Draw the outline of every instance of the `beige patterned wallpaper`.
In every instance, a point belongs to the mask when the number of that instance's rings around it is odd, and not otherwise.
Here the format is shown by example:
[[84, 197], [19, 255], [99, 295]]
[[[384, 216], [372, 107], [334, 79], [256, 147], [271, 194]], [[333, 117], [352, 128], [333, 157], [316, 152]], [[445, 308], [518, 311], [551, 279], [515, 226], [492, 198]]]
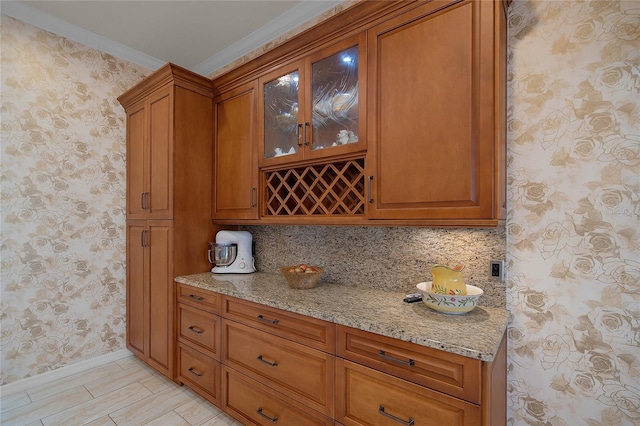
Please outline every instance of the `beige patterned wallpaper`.
[[640, 426], [640, 1], [514, 1], [509, 14], [509, 186], [509, 211], [507, 231], [508, 284], [507, 305], [515, 317], [509, 328], [509, 424], [543, 426]]
[[116, 98], [150, 71], [2, 15], [1, 104], [1, 266], [1, 384], [11, 382], [124, 348], [125, 322], [125, 216], [125, 115]]

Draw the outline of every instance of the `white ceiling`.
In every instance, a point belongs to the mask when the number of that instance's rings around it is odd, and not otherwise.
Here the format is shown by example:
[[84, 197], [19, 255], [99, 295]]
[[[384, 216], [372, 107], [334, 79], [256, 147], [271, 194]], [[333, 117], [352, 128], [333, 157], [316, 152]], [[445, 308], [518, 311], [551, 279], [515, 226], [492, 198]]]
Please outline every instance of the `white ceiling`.
[[4, 14], [65, 37], [155, 70], [169, 61], [204, 75], [209, 75], [231, 62], [339, 4], [343, 0], [198, 0], [154, 0], [14, 1], [1, 1], [0, 11]]

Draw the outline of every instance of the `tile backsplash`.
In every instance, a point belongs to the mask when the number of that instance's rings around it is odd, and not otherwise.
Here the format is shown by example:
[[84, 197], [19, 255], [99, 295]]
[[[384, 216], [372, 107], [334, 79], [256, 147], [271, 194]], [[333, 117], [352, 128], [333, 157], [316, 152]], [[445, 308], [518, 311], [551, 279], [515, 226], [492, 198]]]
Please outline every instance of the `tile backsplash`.
[[431, 280], [431, 268], [435, 263], [465, 265], [463, 276], [467, 283], [483, 288], [485, 294], [480, 301], [480, 305], [504, 307], [506, 298], [506, 284], [489, 278], [489, 259], [505, 259], [506, 233], [503, 228], [490, 229], [387, 227], [287, 226], [246, 226], [241, 228], [252, 233], [256, 251], [256, 266], [259, 271], [278, 273], [281, 266], [303, 263], [325, 266], [324, 280], [339, 284], [372, 288], [391, 291], [414, 292], [416, 283]]

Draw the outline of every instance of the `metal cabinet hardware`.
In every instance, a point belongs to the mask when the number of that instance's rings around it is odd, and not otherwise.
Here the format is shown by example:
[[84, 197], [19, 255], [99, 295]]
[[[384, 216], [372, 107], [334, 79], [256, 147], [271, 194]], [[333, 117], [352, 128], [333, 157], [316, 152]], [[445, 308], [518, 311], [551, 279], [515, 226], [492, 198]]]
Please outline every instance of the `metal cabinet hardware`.
[[194, 367], [190, 367], [188, 370], [189, 372], [198, 377], [200, 377], [204, 374], [196, 371]]
[[378, 354], [381, 358], [398, 363], [405, 365], [412, 366], [416, 363], [414, 360], [410, 358], [408, 360], [404, 360], [387, 355], [386, 354], [384, 350], [379, 350]]
[[188, 297], [197, 301], [201, 301], [204, 300], [204, 297], [193, 295], [195, 294], [190, 294]]
[[252, 208], [257, 207], [256, 198], [255, 196], [257, 191], [257, 188], [253, 187], [251, 188], [250, 201], [250, 205]]
[[372, 197], [372, 182], [374, 177], [373, 176], [369, 176], [368, 179], [368, 201], [369, 203], [373, 203], [374, 201]]
[[301, 135], [301, 130], [303, 126], [303, 124], [298, 122], [297, 131], [298, 146], [301, 147], [302, 147], [302, 142], [300, 141]]
[[278, 416], [270, 417], [263, 413], [263, 410], [260, 406], [256, 411], [260, 416], [266, 419], [271, 422], [275, 422], [278, 420]]
[[144, 192], [142, 193], [141, 194], [141, 207], [144, 211], [145, 210], [149, 209], [149, 197], [150, 193], [148, 192]]
[[272, 362], [265, 359], [264, 359], [262, 355], [258, 355], [256, 359], [259, 361], [264, 363], [270, 366], [275, 367], [279, 364], [277, 363], [279, 362], [275, 361]]
[[198, 334], [202, 334], [204, 331], [204, 330], [196, 326], [189, 326], [188, 329]]
[[309, 128], [310, 124], [311, 123], [305, 122], [304, 125], [304, 145], [306, 146], [310, 145], [309, 144], [307, 137], [307, 128]]
[[406, 421], [389, 413], [386, 412], [384, 407], [383, 405], [379, 405], [378, 413], [390, 419], [407, 426], [411, 426], [415, 423], [414, 419], [410, 417]]
[[141, 233], [141, 246], [144, 247], [149, 247], [148, 236], [149, 230], [143, 230]]
[[257, 315], [257, 319], [263, 322], [270, 324], [278, 324], [279, 320], [277, 319], [269, 319], [265, 318], [262, 314], [258, 314], [260, 315]]

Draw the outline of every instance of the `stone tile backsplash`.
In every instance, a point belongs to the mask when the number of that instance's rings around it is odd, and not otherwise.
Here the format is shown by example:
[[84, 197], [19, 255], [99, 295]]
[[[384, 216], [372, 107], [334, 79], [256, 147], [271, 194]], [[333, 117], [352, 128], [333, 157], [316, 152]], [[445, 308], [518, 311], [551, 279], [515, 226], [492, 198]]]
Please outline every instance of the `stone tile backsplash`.
[[431, 280], [431, 268], [435, 263], [450, 264], [463, 263], [465, 267], [463, 275], [467, 283], [481, 287], [485, 293], [478, 304], [486, 306], [504, 307], [506, 303], [506, 286], [504, 282], [492, 280], [488, 277], [488, 263], [490, 259], [505, 259], [506, 235], [504, 228], [493, 229], [386, 227], [292, 226], [245, 226], [240, 229], [251, 232], [254, 238], [256, 253], [256, 266], [259, 271], [279, 273], [279, 267], [303, 263], [325, 266], [324, 280], [346, 285], [393, 291], [414, 292], [416, 283]]

